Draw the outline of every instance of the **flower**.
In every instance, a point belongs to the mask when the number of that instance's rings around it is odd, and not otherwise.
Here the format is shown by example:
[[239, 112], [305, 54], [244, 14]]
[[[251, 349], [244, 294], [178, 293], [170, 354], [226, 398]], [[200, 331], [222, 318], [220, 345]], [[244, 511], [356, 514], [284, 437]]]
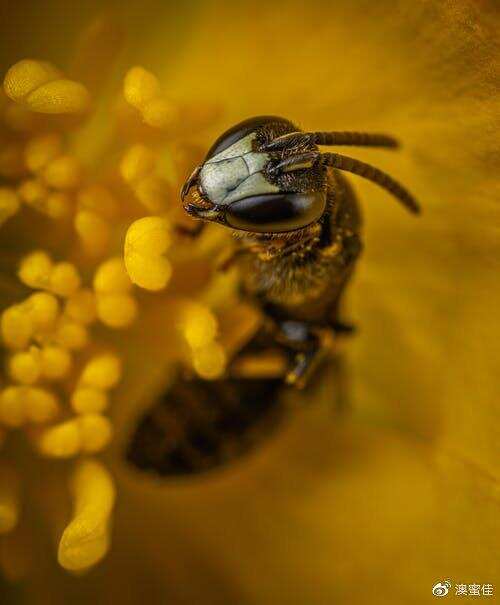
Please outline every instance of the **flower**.
[[[135, 285], [101, 294], [105, 296], [129, 296], [137, 302], [129, 327], [116, 328], [96, 320], [86, 330], [90, 346], [105, 344], [103, 352], [121, 357], [122, 380], [107, 394], [113, 400], [105, 415], [111, 419], [115, 436], [102, 456], [116, 483], [117, 508], [113, 521], [113, 545], [103, 563], [84, 578], [63, 578], [56, 571], [49, 545], [54, 534], [59, 545], [65, 529], [80, 526], [75, 505], [74, 526], [63, 504], [70, 475], [74, 504], [85, 484], [95, 494], [100, 512], [90, 553], [98, 560], [107, 547], [114, 494], [102, 461], [82, 459], [82, 467], [21, 455], [16, 443], [6, 442], [6, 475], [28, 457], [27, 470], [16, 475], [32, 497], [19, 496], [13, 479], [0, 479], [5, 532], [0, 551], [1, 570], [12, 579], [24, 574], [30, 587], [27, 601], [46, 602], [49, 594], [52, 602], [96, 598], [134, 603], [325, 603], [430, 602], [433, 585], [447, 577], [458, 585], [465, 581], [493, 584], [498, 578], [498, 19], [493, 2], [257, 2], [252, 12], [243, 4], [214, 0], [172, 7], [168, 3], [133, 1], [121, 10], [131, 23], [131, 36], [141, 42], [121, 75], [137, 83], [116, 108], [124, 152], [109, 144], [110, 109], [61, 116], [26, 111], [29, 94], [8, 112], [13, 125], [0, 154], [1, 168], [26, 179], [19, 161], [25, 139], [24, 124], [61, 122], [85, 164], [100, 175], [91, 185], [105, 185], [108, 166], [119, 184], [119, 215], [101, 216], [92, 203], [70, 207], [89, 212], [94, 225], [107, 223], [110, 247], [104, 253], [107, 228], [65, 222], [66, 195], [49, 205], [40, 189], [28, 187], [27, 200], [8, 191], [2, 197], [2, 298], [6, 307], [22, 304], [29, 295], [12, 277], [25, 254], [42, 249], [45, 268], [68, 262], [97, 298], [92, 269], [122, 255], [112, 235], [121, 229], [121, 244], [132, 221], [149, 219], [131, 228], [123, 263]], [[362, 129], [392, 132], [405, 144], [397, 155], [367, 150], [358, 156], [389, 170], [416, 193], [425, 211], [418, 220], [405, 216], [369, 184], [352, 180], [365, 214], [365, 253], [351, 285], [347, 309], [361, 329], [345, 348], [345, 371], [317, 383], [308, 406], [298, 405], [280, 431], [245, 459], [217, 474], [186, 482], [157, 482], [132, 471], [123, 459], [123, 448], [140, 411], [149, 407], [166, 388], [175, 354], [180, 348], [170, 321], [174, 309], [217, 317], [234, 288], [231, 276], [215, 276], [207, 270], [225, 240], [216, 229], [198, 247], [171, 244], [162, 226], [164, 180], [176, 161], [188, 170], [219, 131], [248, 115], [280, 113], [310, 129]], [[79, 69], [63, 78], [82, 83], [91, 91], [91, 107], [110, 61], [92, 58], [89, 69], [80, 49]], [[207, 125], [198, 131], [193, 117], [182, 134], [181, 103], [167, 103], [165, 90], [195, 104], [184, 108]], [[14, 374], [31, 380], [40, 369], [35, 355], [14, 364]], [[55, 192], [79, 173], [68, 159], [55, 172]], [[24, 312], [14, 314], [14, 343], [31, 332]], [[51, 271], [41, 274], [50, 286], [37, 293], [56, 298], [64, 314], [61, 294], [54, 294]], [[185, 343], [183, 365], [194, 365], [196, 337]], [[212, 99], [223, 105], [223, 117], [215, 118], [205, 107]], [[34, 395], [45, 412], [52, 409], [45, 394]], [[52, 298], [39, 302], [47, 322]], [[22, 589], [9, 589], [8, 598], [19, 603]], [[46, 28], [62, 16], [47, 10]], [[331, 401], [343, 404], [344, 413], [333, 413]], [[55, 36], [47, 48], [68, 46]], [[36, 525], [49, 539], [34, 541]], [[61, 373], [62, 354], [52, 368]], [[87, 240], [85, 256], [75, 254]], [[100, 315], [114, 321], [113, 309]]]
[[[5, 369], [0, 398], [0, 421], [3, 438], [13, 429], [23, 428], [35, 454], [51, 460], [73, 460], [72, 466], [64, 471], [73, 499], [73, 514], [59, 535], [58, 562], [65, 570], [83, 572], [101, 560], [109, 549], [111, 520], [115, 497], [114, 481], [108, 470], [92, 456], [104, 450], [113, 438], [113, 425], [108, 415], [112, 397], [127, 368], [121, 352], [133, 327], [141, 331], [142, 315], [147, 315], [148, 301], [140, 301], [135, 284], [152, 292], [166, 288], [180, 254], [169, 256], [176, 216], [175, 193], [179, 188], [179, 166], [167, 179], [159, 169], [159, 145], [151, 144], [147, 135], [157, 135], [163, 146], [169, 135], [168, 159], [175, 165], [175, 157], [180, 157], [183, 143], [171, 133], [190, 110], [163, 97], [157, 77], [140, 67], [131, 68], [125, 75], [118, 109], [108, 100], [109, 120], [115, 120], [115, 131], [109, 134], [109, 145], [117, 145], [118, 159], [113, 162], [104, 157], [102, 165], [78, 152], [79, 143], [93, 127], [99, 98], [90, 93], [91, 78], [85, 83], [70, 78], [50, 62], [26, 58], [12, 65], [4, 78], [3, 135], [12, 153], [5, 153], [0, 201], [3, 235], [8, 240], [21, 232], [29, 236], [14, 250], [16, 258], [7, 275], [13, 280], [17, 295], [1, 312], [0, 329], [5, 357]], [[174, 291], [160, 301], [168, 321], [162, 325], [170, 343], [162, 362], [180, 362], [202, 377], [213, 379], [223, 374], [227, 354], [218, 339], [217, 319], [208, 306], [186, 294], [178, 296]], [[20, 486], [26, 478], [9, 463], [0, 482], [0, 533], [11, 534], [22, 521]], [[108, 51], [108, 23], [91, 29], [91, 57], [94, 61], [101, 45]], [[40, 228], [52, 235], [41, 248], [37, 232]], [[133, 133], [133, 128], [145, 130], [141, 137]], [[80, 56], [79, 70], [86, 72]], [[119, 334], [113, 343], [112, 331]], [[88, 65], [88, 75], [96, 76]], [[189, 277], [182, 281], [189, 288]]]

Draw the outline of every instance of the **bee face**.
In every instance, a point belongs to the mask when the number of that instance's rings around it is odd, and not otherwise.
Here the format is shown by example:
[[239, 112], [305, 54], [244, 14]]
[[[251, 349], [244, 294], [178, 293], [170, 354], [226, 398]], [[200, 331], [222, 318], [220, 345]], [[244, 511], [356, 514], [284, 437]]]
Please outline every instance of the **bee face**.
[[202, 165], [198, 166], [183, 187], [182, 196], [183, 200], [191, 188], [196, 187], [194, 199], [185, 205], [186, 211], [196, 218], [220, 223], [237, 230], [265, 233], [293, 231], [305, 227], [320, 218], [326, 207], [326, 197], [323, 172], [318, 168], [307, 167], [294, 173], [275, 175], [272, 168], [287, 155], [283, 152], [264, 152], [261, 147], [277, 136], [296, 131], [296, 127], [288, 120], [272, 116], [263, 116], [241, 122], [220, 136], [209, 151]]

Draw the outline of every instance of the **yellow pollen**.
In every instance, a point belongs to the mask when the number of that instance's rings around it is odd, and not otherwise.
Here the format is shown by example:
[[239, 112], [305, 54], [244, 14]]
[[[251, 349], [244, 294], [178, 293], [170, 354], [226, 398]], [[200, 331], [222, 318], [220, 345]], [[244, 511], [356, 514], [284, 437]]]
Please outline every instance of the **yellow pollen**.
[[11, 217], [15, 215], [18, 211], [21, 205], [19, 197], [17, 193], [12, 189], [5, 187], [0, 187], [0, 226]]
[[15, 386], [11, 386], [4, 389], [0, 392], [0, 422], [6, 426], [12, 428], [20, 427], [26, 421], [25, 406], [25, 392], [22, 387]]
[[33, 322], [31, 318], [20, 305], [15, 305], [6, 309], [1, 315], [0, 326], [2, 338], [6, 346], [11, 349], [23, 349], [28, 345], [33, 333]]
[[107, 446], [112, 436], [112, 426], [109, 419], [97, 413], [87, 413], [79, 416], [46, 429], [39, 435], [37, 443], [40, 452], [47, 457], [58, 458], [71, 458], [80, 452], [95, 453]]
[[85, 326], [68, 318], [62, 317], [58, 323], [54, 335], [54, 341], [64, 348], [72, 350], [79, 350], [85, 347], [88, 343], [88, 333]]
[[80, 414], [101, 413], [109, 406], [109, 399], [106, 392], [92, 387], [79, 387], [73, 392], [71, 399], [71, 404], [74, 411]]
[[57, 189], [73, 189], [80, 184], [82, 177], [82, 169], [79, 162], [75, 157], [69, 155], [65, 155], [57, 158], [50, 162], [43, 170], [42, 175], [46, 184]]
[[29, 385], [36, 383], [39, 379], [42, 373], [42, 365], [40, 352], [36, 347], [32, 347], [29, 351], [25, 351], [13, 354], [9, 360], [8, 371], [11, 378], [17, 383]]
[[198, 348], [193, 351], [193, 367], [199, 376], [208, 380], [213, 379], [220, 378], [224, 373], [226, 365], [226, 354], [222, 346], [218, 343], [213, 341], [202, 347]]
[[108, 390], [117, 385], [121, 378], [122, 369], [120, 360], [118, 356], [113, 354], [103, 354], [94, 357], [87, 363], [82, 372], [80, 379], [80, 384], [102, 390]]
[[215, 337], [217, 333], [217, 322], [215, 317], [207, 307], [189, 300], [182, 308], [178, 322], [178, 326], [186, 341], [193, 350], [207, 346]]
[[155, 128], [166, 128], [178, 122], [180, 117], [180, 112], [178, 107], [167, 99], [159, 97], [152, 100], [143, 107], [143, 118], [146, 123]]
[[0, 392], [0, 422], [8, 427], [13, 428], [20, 426], [27, 422], [38, 424], [47, 422], [55, 418], [59, 412], [59, 404], [57, 399], [54, 394], [44, 388], [28, 386], [9, 386]]
[[136, 196], [146, 209], [153, 213], [160, 213], [166, 211], [168, 204], [168, 200], [173, 197], [173, 192], [169, 183], [164, 179], [158, 176], [152, 175], [148, 175], [136, 183], [134, 189]]
[[45, 211], [48, 216], [54, 219], [59, 219], [67, 217], [70, 214], [72, 206], [72, 201], [70, 196], [66, 193], [57, 191], [52, 191], [45, 200]]
[[139, 66], [130, 69], [125, 76], [124, 85], [124, 95], [127, 102], [141, 111], [153, 100], [157, 98], [160, 94], [160, 85], [158, 79], [150, 72]]
[[130, 294], [102, 294], [97, 296], [97, 313], [98, 317], [102, 323], [111, 328], [118, 329], [124, 328], [129, 326], [133, 323], [137, 316], [138, 310], [136, 301]]
[[81, 450], [82, 444], [82, 437], [80, 428], [76, 419], [72, 419], [54, 426], [43, 431], [38, 439], [38, 447], [41, 454], [48, 457], [55, 458], [68, 458], [74, 456]]
[[[113, 425], [106, 415], [123, 372], [120, 355], [104, 350], [107, 337], [122, 345], [127, 336], [117, 339], [104, 328], [127, 329], [140, 315], [135, 285], [153, 291], [167, 287], [174, 266], [168, 257], [178, 207], [170, 205], [180, 183], [179, 166], [185, 171], [201, 158], [198, 148], [175, 141], [187, 109], [163, 95], [157, 77], [139, 66], [128, 71], [124, 83], [124, 96], [132, 108], [120, 100], [119, 128], [133, 127], [128, 141], [154, 140], [153, 145], [137, 143], [124, 147], [119, 165], [87, 160], [99, 149], [112, 149], [111, 162], [116, 151], [93, 128], [102, 120], [100, 111], [93, 120], [83, 121], [88, 115], [56, 116], [60, 114], [86, 114], [92, 102], [86, 86], [96, 91], [94, 47], [88, 49], [92, 65], [72, 64], [71, 73], [86, 84], [69, 79], [51, 63], [27, 59], [16, 63], [5, 76], [4, 87], [9, 99], [0, 97], [1, 144], [0, 149], [0, 179], [7, 185], [0, 187], [0, 225], [14, 216], [3, 232], [11, 239], [11, 229], [20, 224], [19, 245], [45, 241], [48, 248], [19, 253], [18, 279], [32, 292], [0, 312], [0, 333], [4, 347], [4, 378], [0, 392], [0, 448], [9, 430], [22, 428], [39, 456], [64, 461], [63, 469], [71, 465], [74, 512], [59, 542], [58, 561], [67, 570], [82, 571], [99, 561], [109, 549], [110, 519], [116, 495], [112, 480], [100, 463], [84, 457], [106, 449], [113, 436]], [[217, 338], [218, 323], [208, 304], [195, 303], [172, 294], [168, 317], [173, 345], [168, 347], [173, 363], [179, 361], [208, 380], [224, 375], [227, 353]], [[15, 529], [20, 510], [14, 481], [4, 482], [0, 467], [0, 534]], [[23, 573], [21, 560], [17, 572], [13, 546], [22, 536], [22, 527], [1, 539], [0, 568], [4, 573], [8, 557], [13, 577]], [[168, 129], [169, 159], [155, 151], [160, 135], [138, 123], [140, 119], [153, 128]], [[116, 252], [128, 224], [123, 256]], [[182, 272], [187, 254], [173, 253], [174, 263], [180, 258]], [[198, 272], [195, 268], [190, 294], [198, 287]], [[30, 232], [34, 218], [40, 233]], [[10, 540], [8, 555], [4, 556], [6, 540]], [[83, 126], [83, 137], [77, 132]]]
[[52, 262], [48, 254], [43, 251], [36, 251], [24, 257], [21, 262], [18, 275], [21, 281], [26, 285], [33, 288], [42, 289], [46, 289], [49, 285], [49, 281], [52, 268]]
[[56, 396], [45, 388], [35, 387], [17, 387], [24, 391], [24, 400], [26, 421], [36, 423], [44, 423], [54, 419], [59, 413], [60, 407]]
[[132, 284], [125, 268], [124, 261], [119, 257], [113, 257], [102, 263], [98, 268], [95, 274], [93, 283], [95, 291], [99, 295], [103, 294], [122, 293], [126, 293], [130, 291]]
[[105, 253], [108, 248], [111, 234], [109, 225], [103, 217], [93, 211], [87, 210], [80, 210], [75, 216], [74, 223], [75, 229], [79, 236], [83, 245], [88, 253], [94, 256], [99, 256]]
[[32, 138], [28, 143], [25, 150], [25, 161], [27, 166], [32, 172], [36, 172], [42, 169], [50, 162], [56, 159], [62, 152], [62, 143], [60, 135], [51, 133]]
[[95, 321], [96, 317], [96, 300], [93, 291], [89, 289], [80, 289], [68, 298], [64, 309], [65, 315], [69, 318], [81, 324], [88, 325]]
[[62, 297], [68, 297], [76, 293], [80, 287], [81, 281], [79, 274], [75, 266], [68, 262], [62, 262], [55, 265], [50, 273], [49, 284], [49, 288], [53, 293]]
[[66, 377], [70, 370], [72, 365], [72, 359], [70, 353], [65, 349], [59, 346], [47, 346], [41, 349], [41, 366], [43, 377], [48, 380], [51, 381], [61, 380], [62, 378]]
[[44, 211], [46, 206], [46, 199], [50, 193], [44, 183], [37, 179], [29, 179], [22, 183], [18, 190], [19, 195], [23, 202], [29, 206], [37, 210]]
[[5, 77], [4, 84], [5, 93], [14, 101], [22, 102], [27, 95], [37, 88], [51, 81], [61, 78], [62, 73], [58, 68], [47, 62], [26, 59], [18, 62], [9, 69]]
[[110, 519], [115, 499], [115, 490], [111, 476], [99, 462], [92, 460], [85, 460], [79, 463], [72, 477], [73, 509], [73, 518], [65, 529], [60, 541], [58, 551], [58, 560], [61, 566], [66, 569], [75, 571], [85, 569], [93, 565], [103, 558], [109, 549], [110, 539]]
[[54, 326], [60, 311], [57, 299], [54, 295], [44, 292], [36, 292], [29, 297], [22, 305], [31, 321], [35, 332], [46, 331], [51, 330]]
[[105, 218], [110, 219], [117, 215], [118, 207], [117, 202], [109, 191], [105, 187], [98, 185], [91, 185], [79, 190], [77, 198], [78, 206], [80, 210], [88, 210]]
[[152, 150], [144, 145], [138, 144], [131, 147], [124, 156], [120, 165], [120, 171], [123, 179], [127, 182], [131, 184], [138, 181], [151, 174], [155, 167], [156, 157]]
[[95, 453], [107, 446], [112, 436], [112, 426], [109, 419], [97, 413], [89, 413], [79, 417], [77, 421], [78, 422], [82, 441], [82, 451], [89, 453]]
[[171, 242], [169, 221], [161, 217], [144, 217], [134, 222], [128, 229], [125, 241], [124, 257], [126, 268], [132, 282], [143, 288], [154, 291], [164, 288], [170, 279], [172, 271], [171, 264], [164, 255], [170, 246]]
[[87, 111], [90, 105], [90, 96], [86, 88], [80, 83], [64, 78], [61, 71], [51, 64], [47, 62], [31, 60], [22, 60], [11, 67], [6, 74], [4, 82], [4, 90], [11, 99], [26, 106], [33, 111], [43, 113], [59, 114], [70, 113], [81, 113]]

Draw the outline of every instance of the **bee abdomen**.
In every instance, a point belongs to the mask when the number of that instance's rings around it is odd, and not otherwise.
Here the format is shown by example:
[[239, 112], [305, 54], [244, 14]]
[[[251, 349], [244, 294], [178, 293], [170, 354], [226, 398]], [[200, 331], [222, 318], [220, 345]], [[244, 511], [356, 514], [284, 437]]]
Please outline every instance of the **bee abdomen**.
[[264, 434], [273, 426], [280, 415], [279, 386], [283, 383], [277, 379], [255, 380], [235, 380], [205, 381], [197, 379], [190, 381], [178, 380], [155, 407], [144, 416], [136, 428], [127, 451], [127, 459], [138, 469], [152, 471], [163, 476], [174, 476], [194, 474], [212, 469], [230, 461], [244, 453]]

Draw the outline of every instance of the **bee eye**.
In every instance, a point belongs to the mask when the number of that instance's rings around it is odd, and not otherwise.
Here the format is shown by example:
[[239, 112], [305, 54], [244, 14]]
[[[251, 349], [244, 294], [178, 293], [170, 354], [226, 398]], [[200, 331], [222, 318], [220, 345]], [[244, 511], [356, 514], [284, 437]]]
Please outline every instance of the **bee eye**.
[[289, 121], [283, 118], [276, 116], [258, 116], [242, 121], [226, 131], [217, 139], [207, 153], [205, 161], [220, 153], [235, 143], [251, 133], [268, 124], [284, 123], [290, 131], [295, 129]]
[[325, 210], [326, 202], [326, 195], [323, 191], [305, 193], [289, 193], [289, 192], [251, 196], [231, 203], [227, 208], [225, 215], [228, 225], [236, 229], [257, 232], [285, 232], [302, 228], [319, 219]]

